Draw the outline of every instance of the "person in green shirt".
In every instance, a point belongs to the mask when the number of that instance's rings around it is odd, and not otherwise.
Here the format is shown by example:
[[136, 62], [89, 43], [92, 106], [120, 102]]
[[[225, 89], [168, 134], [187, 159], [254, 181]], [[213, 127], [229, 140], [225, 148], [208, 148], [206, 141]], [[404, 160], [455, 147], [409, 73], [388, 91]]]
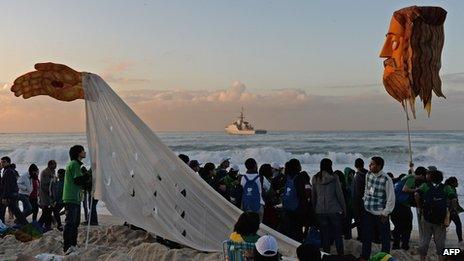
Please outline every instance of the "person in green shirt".
[[66, 218], [65, 219], [65, 224], [63, 232], [63, 238], [64, 242], [63, 247], [63, 252], [67, 254], [75, 251], [77, 244], [78, 228], [80, 221], [80, 212], [81, 192], [83, 186], [87, 183], [88, 179], [87, 175], [83, 175], [81, 171], [82, 160], [87, 156], [83, 146], [80, 145], [76, 145], [71, 147], [69, 151], [70, 160], [66, 165], [64, 182], [63, 193], [63, 203], [65, 207]]
[[446, 221], [448, 206], [455, 207], [457, 203], [456, 194], [451, 187], [442, 183], [443, 179], [443, 172], [436, 170], [432, 170], [427, 172], [426, 178], [427, 182], [421, 185], [415, 193], [415, 198], [417, 206], [422, 214], [422, 232], [420, 236], [420, 245], [419, 250], [421, 261], [425, 261], [426, 259], [430, 241], [433, 236], [436, 247], [436, 252], [439, 257], [439, 260], [443, 260], [443, 251], [445, 247], [446, 235]]
[[[460, 206], [458, 202], [454, 207], [450, 209], [450, 220], [454, 222], [455, 224], [457, 236], [460, 243], [463, 241], [462, 232], [462, 224], [459, 216], [459, 212], [460, 213], [464, 211], [464, 209]], [[445, 185], [448, 185], [455, 192], [453, 193], [457, 195], [457, 193], [456, 189], [458, 186], [458, 181], [456, 177], [450, 177], [445, 181]]]

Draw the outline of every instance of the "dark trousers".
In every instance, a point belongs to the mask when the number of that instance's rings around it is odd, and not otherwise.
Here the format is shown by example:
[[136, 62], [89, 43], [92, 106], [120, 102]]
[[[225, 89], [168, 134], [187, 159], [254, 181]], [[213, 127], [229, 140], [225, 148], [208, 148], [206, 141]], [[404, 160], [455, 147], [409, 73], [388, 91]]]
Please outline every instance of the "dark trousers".
[[363, 216], [364, 216], [366, 211], [365, 210], [363, 205], [359, 205], [357, 206], [359, 210], [358, 211], [354, 213], [354, 225], [355, 225], [357, 230], [357, 234], [358, 240], [362, 240], [363, 230], [362, 224], [363, 220]]
[[401, 248], [405, 248], [409, 247], [410, 236], [411, 234], [413, 217], [412, 212], [410, 207], [397, 203], [391, 215], [392, 224], [394, 224], [394, 228], [392, 232], [393, 240], [393, 244], [394, 248], [398, 248], [401, 244]]
[[91, 206], [90, 221], [91, 225], [98, 225], [98, 219], [97, 210], [96, 205], [97, 207], [98, 200], [92, 197], [91, 200], [92, 198], [91, 203], [92, 201]]
[[88, 222], [88, 218], [89, 210], [91, 211], [90, 214], [90, 223], [93, 225], [98, 225], [98, 217], [96, 207], [98, 200], [92, 197], [91, 197], [89, 192], [85, 192], [84, 197], [83, 204], [85, 219], [86, 223]]
[[275, 230], [277, 230], [279, 225], [279, 218], [278, 213], [275, 207], [271, 205], [265, 205], [263, 213], [263, 218], [262, 223], [266, 225]]
[[451, 221], [453, 221], [455, 223], [457, 236], [458, 237], [458, 241], [461, 242], [463, 240], [462, 235], [462, 224], [459, 215], [456, 211], [451, 211], [450, 216]]
[[0, 202], [0, 220], [4, 223], [5, 223], [5, 219], [6, 205], [5, 205]]
[[90, 202], [91, 200], [90, 201], [89, 196], [90, 194], [86, 191], [84, 191], [83, 196], [83, 201], [82, 201], [84, 212], [84, 216], [86, 223], [88, 220], [88, 215]]
[[78, 229], [80, 222], [80, 204], [66, 203], [65, 206], [65, 214], [66, 212], [65, 224], [63, 232], [63, 238], [64, 240], [63, 251], [66, 252], [70, 246], [77, 246]]
[[302, 242], [303, 238], [302, 226], [298, 221], [297, 211], [284, 210], [282, 214], [282, 218], [281, 229], [283, 234], [291, 238], [296, 241], [301, 242]]
[[343, 233], [345, 239], [351, 239], [352, 237], [352, 224], [353, 214], [351, 210], [347, 207], [347, 212], [344, 218], [344, 222]]
[[55, 221], [56, 222], [58, 227], [60, 227], [62, 226], [60, 213], [63, 207], [64, 207], [62, 203], [56, 203], [52, 210]]
[[43, 206], [42, 208], [42, 212], [41, 217], [40, 217], [38, 222], [41, 224], [43, 224], [46, 229], [50, 229], [51, 228], [52, 218], [52, 207], [50, 206]]
[[22, 212], [20, 210], [18, 206], [18, 200], [16, 199], [8, 199], [8, 200], [7, 204], [2, 204], [0, 207], [0, 218], [4, 224], [5, 222], [5, 216], [7, 206], [8, 208], [11, 212], [12, 212], [16, 219], [18, 223], [18, 224], [23, 225], [28, 223]]
[[381, 217], [376, 215], [371, 214], [371, 213], [366, 211], [364, 216], [362, 226], [363, 224], [363, 231], [362, 254], [361, 256], [366, 259], [370, 258], [374, 231], [376, 227], [379, 232], [382, 246], [382, 252], [390, 253], [390, 226], [388, 218], [385, 222], [381, 222]]
[[32, 208], [32, 220], [35, 221], [37, 220], [38, 211], [39, 211], [38, 199], [36, 198], [31, 198], [30, 196], [29, 200], [31, 204]]
[[344, 215], [337, 213], [332, 213], [330, 214], [317, 214], [321, 233], [322, 249], [329, 254], [330, 250], [331, 243], [334, 239], [338, 255], [343, 255], [344, 251], [343, 241], [342, 236], [342, 232], [344, 221]]

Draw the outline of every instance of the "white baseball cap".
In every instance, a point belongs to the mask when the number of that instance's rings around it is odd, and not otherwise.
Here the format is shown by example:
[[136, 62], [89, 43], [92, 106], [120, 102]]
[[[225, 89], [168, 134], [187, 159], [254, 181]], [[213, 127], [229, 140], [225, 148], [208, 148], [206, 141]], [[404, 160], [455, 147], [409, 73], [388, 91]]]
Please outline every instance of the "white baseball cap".
[[267, 257], [271, 257], [277, 255], [278, 251], [278, 245], [276, 240], [273, 236], [267, 235], [260, 237], [255, 244], [256, 249], [260, 255]]
[[221, 159], [220, 164], [221, 164], [226, 161], [228, 161], [232, 158], [228, 157], [225, 157]]
[[275, 169], [281, 169], [282, 168], [280, 164], [276, 162], [272, 163], [272, 168]]
[[239, 171], [239, 166], [236, 164], [235, 164], [231, 166], [230, 171]]

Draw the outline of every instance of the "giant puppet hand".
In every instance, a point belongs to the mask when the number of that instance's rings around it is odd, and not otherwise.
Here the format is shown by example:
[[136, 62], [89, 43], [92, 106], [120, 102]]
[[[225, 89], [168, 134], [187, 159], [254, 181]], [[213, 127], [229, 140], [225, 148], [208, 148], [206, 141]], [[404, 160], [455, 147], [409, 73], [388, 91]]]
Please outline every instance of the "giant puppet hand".
[[72, 101], [78, 99], [84, 99], [84, 91], [82, 85], [82, 73], [76, 71], [65, 65], [48, 62], [49, 63], [39, 63], [34, 66], [36, 70], [25, 74], [19, 77], [15, 80], [11, 90], [18, 97], [22, 95], [24, 99], [40, 95], [47, 95], [62, 101]]

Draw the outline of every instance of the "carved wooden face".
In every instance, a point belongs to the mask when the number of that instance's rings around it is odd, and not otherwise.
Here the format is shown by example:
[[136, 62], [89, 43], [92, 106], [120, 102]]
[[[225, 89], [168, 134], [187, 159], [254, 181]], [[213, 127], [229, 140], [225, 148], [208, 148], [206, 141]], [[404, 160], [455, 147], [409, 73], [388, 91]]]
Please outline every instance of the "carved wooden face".
[[380, 54], [380, 57], [385, 58], [384, 63], [384, 70], [383, 81], [386, 89], [389, 94], [398, 101], [402, 103], [411, 97], [411, 91], [410, 93], [411, 86], [407, 69], [405, 64], [404, 41], [404, 35], [405, 31], [401, 24], [393, 17], [392, 17], [387, 35], [386, 36], [385, 42]]
[[380, 53], [380, 58], [385, 58], [384, 65], [383, 83], [387, 92], [404, 106], [406, 101], [410, 104], [413, 115], [415, 114], [414, 103], [415, 105], [415, 97], [420, 96], [426, 110], [430, 115], [431, 106], [432, 90], [438, 97], [444, 97], [441, 91], [441, 83], [439, 72], [441, 65], [441, 56], [444, 40], [443, 24], [446, 17], [446, 11], [439, 7], [425, 7], [411, 6], [394, 12], [390, 24], [384, 45]]

